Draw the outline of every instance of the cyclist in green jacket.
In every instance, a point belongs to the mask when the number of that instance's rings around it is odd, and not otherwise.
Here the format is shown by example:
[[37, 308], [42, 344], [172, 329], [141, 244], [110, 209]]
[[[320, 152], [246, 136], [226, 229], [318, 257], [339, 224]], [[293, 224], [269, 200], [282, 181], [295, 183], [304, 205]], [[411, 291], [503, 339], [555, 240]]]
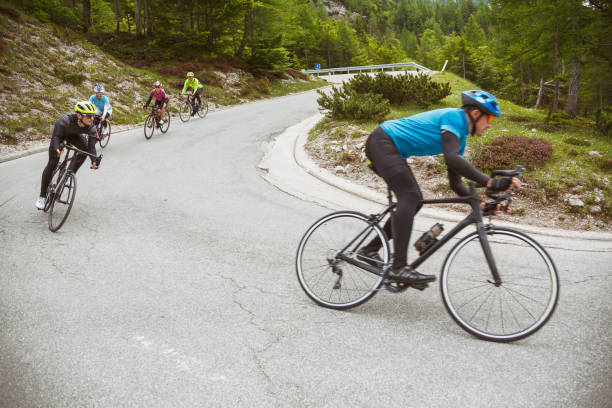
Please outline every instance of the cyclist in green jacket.
[[197, 105], [194, 104], [192, 99], [191, 105], [193, 110], [191, 116], [194, 116], [198, 109], [201, 104], [201, 100], [200, 96], [202, 92], [203, 85], [199, 83], [198, 79], [196, 79], [193, 72], [187, 72], [187, 78], [184, 84], [183, 91], [182, 89], [181, 95], [185, 95], [187, 90], [191, 88], [194, 96], [197, 101]]

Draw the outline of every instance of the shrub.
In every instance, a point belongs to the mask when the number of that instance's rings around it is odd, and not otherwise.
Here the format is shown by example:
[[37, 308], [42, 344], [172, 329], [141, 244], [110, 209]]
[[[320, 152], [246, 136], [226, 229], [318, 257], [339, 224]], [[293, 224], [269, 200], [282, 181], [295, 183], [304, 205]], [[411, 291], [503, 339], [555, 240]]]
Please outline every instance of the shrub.
[[64, 81], [74, 85], [81, 85], [86, 78], [84, 75], [78, 72], [77, 73], [73, 73], [56, 66], [53, 69], [54, 75]]
[[0, 4], [0, 14], [6, 15], [7, 16], [14, 20], [19, 21], [20, 19], [20, 12], [15, 9], [11, 7], [6, 5]]
[[528, 117], [522, 116], [507, 116], [508, 119], [513, 122], [528, 122], [532, 120], [533, 119]]
[[591, 145], [591, 142], [586, 139], [582, 138], [574, 137], [569, 137], [565, 139], [565, 142], [571, 145], [578, 146], [587, 146]]
[[537, 122], [539, 123], [531, 123], [526, 125], [527, 130], [528, 129], [532, 129], [533, 128], [544, 131], [549, 133], [559, 131], [560, 127], [554, 124], [548, 123], [541, 123]]
[[390, 110], [390, 106], [389, 101], [385, 99], [379, 94], [365, 93], [362, 94], [351, 91], [347, 91], [342, 88], [332, 87], [331, 95], [318, 90], [320, 96], [317, 100], [320, 107], [329, 111], [329, 115], [335, 119], [355, 119], [359, 120], [374, 119], [381, 116], [385, 116]]
[[522, 136], [503, 136], [495, 139], [486, 144], [482, 144], [474, 149], [471, 155], [471, 162], [477, 167], [485, 170], [502, 169], [510, 169], [520, 164], [525, 166], [531, 170], [542, 165], [552, 157], [553, 149], [551, 144], [545, 140], [534, 138], [529, 138]]
[[426, 106], [439, 101], [452, 93], [449, 83], [441, 84], [433, 81], [429, 75], [423, 73], [419, 73], [415, 75], [409, 75], [407, 72], [402, 75], [393, 76], [380, 72], [375, 77], [365, 74], [358, 74], [347, 82], [344, 87], [359, 94], [368, 93], [379, 94], [394, 104], [415, 103], [422, 106]]
[[596, 125], [598, 130], [608, 137], [612, 137], [612, 107], [608, 107], [602, 110], [598, 110], [596, 114]]

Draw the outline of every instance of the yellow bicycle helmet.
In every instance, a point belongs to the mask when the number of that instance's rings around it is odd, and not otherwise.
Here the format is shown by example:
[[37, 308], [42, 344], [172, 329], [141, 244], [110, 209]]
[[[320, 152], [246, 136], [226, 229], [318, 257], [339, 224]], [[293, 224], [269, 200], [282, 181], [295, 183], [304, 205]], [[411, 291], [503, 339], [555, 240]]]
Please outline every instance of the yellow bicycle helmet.
[[75, 112], [83, 114], [94, 114], [98, 111], [97, 110], [94, 104], [88, 101], [79, 101], [81, 102], [77, 102], [74, 108]]
[[188, 72], [187, 75], [188, 79], [190, 77], [194, 77], [194, 73], [192, 72]]

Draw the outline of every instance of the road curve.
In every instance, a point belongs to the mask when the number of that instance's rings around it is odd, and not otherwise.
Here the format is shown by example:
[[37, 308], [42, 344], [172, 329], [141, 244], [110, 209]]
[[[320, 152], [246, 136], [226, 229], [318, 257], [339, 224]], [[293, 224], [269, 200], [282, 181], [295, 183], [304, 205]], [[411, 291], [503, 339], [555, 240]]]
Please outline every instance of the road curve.
[[[315, 91], [237, 106], [182, 125], [175, 118], [168, 133], [145, 140], [141, 129], [113, 135], [99, 171], [79, 170], [76, 202], [65, 226], [55, 235], [47, 229], [46, 215], [33, 209], [46, 152], [0, 164], [0, 407], [22, 407], [317, 406], [585, 406], [610, 406], [611, 328], [609, 253], [597, 248], [575, 250], [548, 248], [561, 273], [562, 291], [558, 310], [549, 324], [534, 336], [512, 345], [485, 343], [467, 335], [446, 314], [437, 288], [394, 295], [383, 291], [366, 304], [346, 313], [317, 307], [300, 291], [293, 266], [297, 244], [307, 226], [330, 209], [289, 195], [265, 181], [258, 166], [268, 144], [277, 134], [317, 112]], [[443, 256], [428, 261], [427, 273], [438, 273]]]

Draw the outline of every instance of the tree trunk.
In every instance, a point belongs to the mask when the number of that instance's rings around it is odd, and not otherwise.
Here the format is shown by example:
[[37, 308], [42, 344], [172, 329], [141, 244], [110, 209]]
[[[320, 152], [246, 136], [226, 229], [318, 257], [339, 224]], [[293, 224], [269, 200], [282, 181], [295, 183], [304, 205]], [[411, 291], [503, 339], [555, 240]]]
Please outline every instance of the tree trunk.
[[552, 113], [558, 109], [559, 91], [559, 84], [560, 82], [558, 77], [559, 53], [559, 43], [558, 34], [559, 30], [557, 26], [555, 26], [554, 37], [554, 62], [553, 73], [555, 78], [555, 84], [552, 101], [550, 107], [548, 114], [545, 120], [545, 123], [548, 123], [551, 117]]
[[143, 0], [134, 0], [134, 12], [135, 28], [136, 38], [140, 38], [142, 37], [142, 33], [141, 12], [141, 1]]
[[245, 14], [244, 19], [243, 37], [237, 51], [236, 50], [235, 56], [240, 57], [242, 57], [246, 43], [248, 35], [249, 29], [249, 25], [252, 20], [253, 16], [253, 9], [251, 9]]
[[149, 36], [149, 9], [148, 0], [142, 0], [143, 4], [144, 15], [143, 30], [144, 32], [145, 30], [145, 36]]
[[83, 26], [83, 30], [84, 32], [88, 32], [91, 25], [91, 4], [90, 0], [83, 0], [82, 19]]
[[463, 73], [463, 77], [465, 80], [466, 76], [465, 61], [465, 49], [463, 49], [462, 53], [462, 57]]
[[152, 0], [145, 0], [145, 5], [146, 27], [146, 33], [147, 37], [151, 37], [153, 34], [153, 19], [154, 21], [153, 13], [153, 9]]
[[571, 64], [571, 69], [567, 100], [565, 106], [565, 110], [571, 117], [575, 117], [577, 113], [578, 97], [580, 85], [580, 77], [581, 61], [577, 56], [573, 56]]
[[543, 91], [544, 87], [544, 78], [542, 77], [540, 81], [540, 85], [536, 102], [535, 109], [540, 109], [542, 104]]
[[525, 94], [524, 71], [523, 62], [524, 61], [520, 60], [520, 74], [521, 94], [521, 104], [524, 104]]
[[118, 0], [114, 0], [115, 15], [116, 23], [116, 33], [119, 34], [120, 32], [120, 22], [119, 9]]

